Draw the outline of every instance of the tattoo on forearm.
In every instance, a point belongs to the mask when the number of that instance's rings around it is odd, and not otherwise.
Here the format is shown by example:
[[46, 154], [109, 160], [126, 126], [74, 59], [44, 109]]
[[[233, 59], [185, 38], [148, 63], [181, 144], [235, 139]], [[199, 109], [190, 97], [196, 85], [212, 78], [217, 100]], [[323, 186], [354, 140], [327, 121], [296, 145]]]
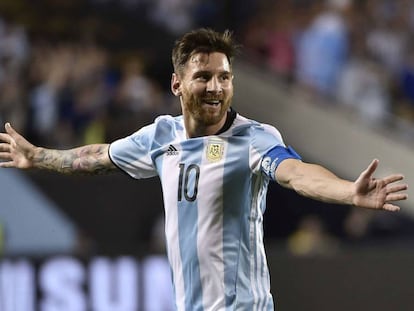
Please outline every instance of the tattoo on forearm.
[[42, 149], [35, 158], [34, 161], [37, 167], [51, 170], [67, 174], [89, 174], [93, 175], [100, 174], [104, 174], [114, 170], [115, 166], [109, 161], [107, 155], [108, 145], [97, 144], [95, 145], [90, 145], [68, 150], [60, 150]]

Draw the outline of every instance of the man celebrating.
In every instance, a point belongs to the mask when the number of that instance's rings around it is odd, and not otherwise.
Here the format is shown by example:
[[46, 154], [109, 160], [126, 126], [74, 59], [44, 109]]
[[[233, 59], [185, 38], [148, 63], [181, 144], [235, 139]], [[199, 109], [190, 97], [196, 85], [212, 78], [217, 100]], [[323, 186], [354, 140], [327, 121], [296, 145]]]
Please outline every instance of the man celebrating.
[[379, 160], [373, 160], [354, 182], [342, 179], [321, 166], [303, 162], [293, 148], [285, 146], [282, 137], [276, 128], [249, 119], [240, 115], [232, 108], [233, 86], [232, 61], [237, 48], [229, 32], [219, 33], [209, 29], [199, 29], [186, 34], [176, 42], [172, 54], [174, 70], [171, 81], [171, 92], [179, 98], [182, 111], [180, 116], [160, 116], [151, 124], [140, 129], [132, 135], [109, 144], [88, 145], [68, 150], [51, 150], [32, 145], [7, 123], [5, 127], [6, 133], [0, 133], [0, 151], [1, 167], [34, 168], [47, 169], [69, 174], [83, 173], [98, 174], [121, 169], [134, 178], [146, 178], [158, 175], [161, 181], [165, 206], [167, 250], [172, 273], [176, 305], [177, 310], [274, 310], [274, 305], [270, 289], [270, 281], [263, 243], [263, 216], [266, 206], [266, 195], [268, 183], [272, 180], [303, 195], [317, 200], [381, 210], [398, 211], [399, 207], [392, 202], [406, 199], [407, 184], [396, 183], [404, 178], [401, 174], [395, 174], [379, 179], [372, 178]]

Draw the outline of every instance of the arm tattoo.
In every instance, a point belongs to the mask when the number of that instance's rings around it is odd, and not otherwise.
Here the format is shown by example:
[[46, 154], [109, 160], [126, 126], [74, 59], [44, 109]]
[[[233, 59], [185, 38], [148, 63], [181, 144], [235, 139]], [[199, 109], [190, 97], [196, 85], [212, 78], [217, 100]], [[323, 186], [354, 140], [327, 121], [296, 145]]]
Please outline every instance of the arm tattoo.
[[93, 145], [88, 145], [74, 149], [64, 150], [41, 149], [33, 160], [35, 167], [45, 169], [47, 169], [67, 174], [86, 174], [91, 175], [104, 174], [112, 171], [117, 167], [109, 160], [108, 149], [109, 145], [105, 144], [95, 144]]

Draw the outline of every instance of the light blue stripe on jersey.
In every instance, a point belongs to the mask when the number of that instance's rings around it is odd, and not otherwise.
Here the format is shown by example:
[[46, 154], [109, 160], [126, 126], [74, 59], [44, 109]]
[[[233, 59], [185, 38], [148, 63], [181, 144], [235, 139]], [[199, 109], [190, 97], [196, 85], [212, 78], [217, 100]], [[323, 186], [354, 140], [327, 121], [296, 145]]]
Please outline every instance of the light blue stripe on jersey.
[[[202, 288], [197, 250], [198, 226], [197, 228], [198, 218], [198, 207], [197, 200], [191, 201], [186, 200], [184, 193], [184, 186], [181, 190], [182, 198], [178, 205], [178, 225], [179, 243], [182, 266], [187, 268], [182, 271], [184, 280], [185, 300], [185, 311], [203, 311], [202, 294]], [[194, 150], [194, 152], [186, 152], [187, 156], [186, 159], [182, 159], [182, 163], [190, 163], [200, 165], [201, 161], [201, 156], [198, 150], [204, 150], [198, 146], [203, 143], [203, 139], [194, 139], [191, 141], [185, 141], [185, 148], [188, 150]], [[187, 175], [189, 179], [186, 184], [191, 185], [195, 185], [195, 172], [191, 170], [192, 174]], [[186, 174], [185, 173], [188, 167], [183, 168], [182, 185], [185, 183]], [[193, 196], [194, 187], [189, 186], [187, 190], [190, 191], [189, 196]]]
[[[253, 175], [252, 182], [252, 187], [253, 197], [257, 198], [256, 204], [252, 204], [251, 218], [255, 221], [253, 228], [252, 253], [254, 253], [254, 264], [253, 264], [255, 271], [251, 274], [255, 277], [252, 280], [252, 287], [254, 296], [259, 298], [258, 304], [253, 306], [252, 310], [265, 311], [274, 310], [273, 300], [270, 294], [270, 277], [266, 260], [263, 241], [263, 217], [266, 207], [266, 196], [269, 179], [263, 177], [263, 175]], [[284, 147], [284, 143], [279, 133], [274, 128], [264, 124], [262, 128], [256, 128], [256, 132], [254, 136], [253, 146], [263, 156], [265, 151], [274, 146], [274, 138], [275, 136], [279, 138], [279, 146]]]
[[260, 234], [262, 242], [260, 244], [262, 251], [259, 255], [260, 260], [259, 264], [261, 269], [258, 277], [259, 287], [261, 284], [262, 296], [262, 303], [258, 305], [258, 310], [269, 311], [274, 311], [273, 299], [270, 293], [270, 274], [268, 270], [268, 266], [264, 249], [264, 245], [263, 238], [264, 240], [263, 221], [264, 215], [266, 208], [266, 196], [268, 184], [269, 181], [266, 179], [260, 178], [262, 182], [261, 189], [262, 191], [260, 197], [261, 199], [258, 206], [261, 214], [260, 216], [260, 220], [258, 229], [260, 230]]
[[[246, 145], [246, 138], [235, 137], [229, 137], [228, 144], [232, 146], [231, 150], [228, 150], [224, 167], [223, 194], [223, 205], [225, 208], [223, 212], [223, 254], [225, 266], [224, 269], [224, 277], [226, 301], [226, 310], [231, 311], [239, 303], [242, 305], [244, 310], [251, 310], [250, 306], [241, 302], [248, 301], [251, 296], [249, 279], [243, 277], [250, 274], [249, 258], [242, 256], [248, 253], [245, 247], [249, 247], [249, 237], [244, 228], [249, 228], [249, 219], [243, 215], [248, 215], [250, 203], [245, 199], [250, 197], [249, 183], [250, 179], [249, 161], [248, 142]], [[245, 170], [235, 170], [235, 165], [240, 168], [245, 168]], [[246, 193], [242, 197], [239, 193]], [[244, 273], [237, 273], [242, 270]], [[237, 293], [237, 301], [235, 301]]]

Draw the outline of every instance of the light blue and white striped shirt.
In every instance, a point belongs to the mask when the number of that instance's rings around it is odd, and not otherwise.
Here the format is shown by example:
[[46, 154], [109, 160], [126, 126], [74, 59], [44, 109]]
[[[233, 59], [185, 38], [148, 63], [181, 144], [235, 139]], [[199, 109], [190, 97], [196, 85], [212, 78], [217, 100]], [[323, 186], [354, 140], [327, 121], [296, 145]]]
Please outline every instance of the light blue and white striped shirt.
[[263, 241], [263, 215], [266, 205], [266, 195], [268, 182], [277, 165], [270, 165], [273, 159], [262, 165], [263, 159], [267, 152], [276, 146], [285, 147], [281, 135], [274, 127], [253, 121], [237, 114], [230, 127], [218, 135], [193, 138], [187, 138], [182, 117], [162, 116], [157, 118], [154, 123], [141, 129], [130, 136], [116, 141], [110, 145], [109, 156], [115, 164], [134, 178], [145, 178], [158, 175], [161, 181], [165, 206], [167, 251], [172, 273], [176, 307], [178, 311], [248, 310], [255, 311], [270, 310], [274, 309], [272, 296], [270, 292], [270, 281]]

